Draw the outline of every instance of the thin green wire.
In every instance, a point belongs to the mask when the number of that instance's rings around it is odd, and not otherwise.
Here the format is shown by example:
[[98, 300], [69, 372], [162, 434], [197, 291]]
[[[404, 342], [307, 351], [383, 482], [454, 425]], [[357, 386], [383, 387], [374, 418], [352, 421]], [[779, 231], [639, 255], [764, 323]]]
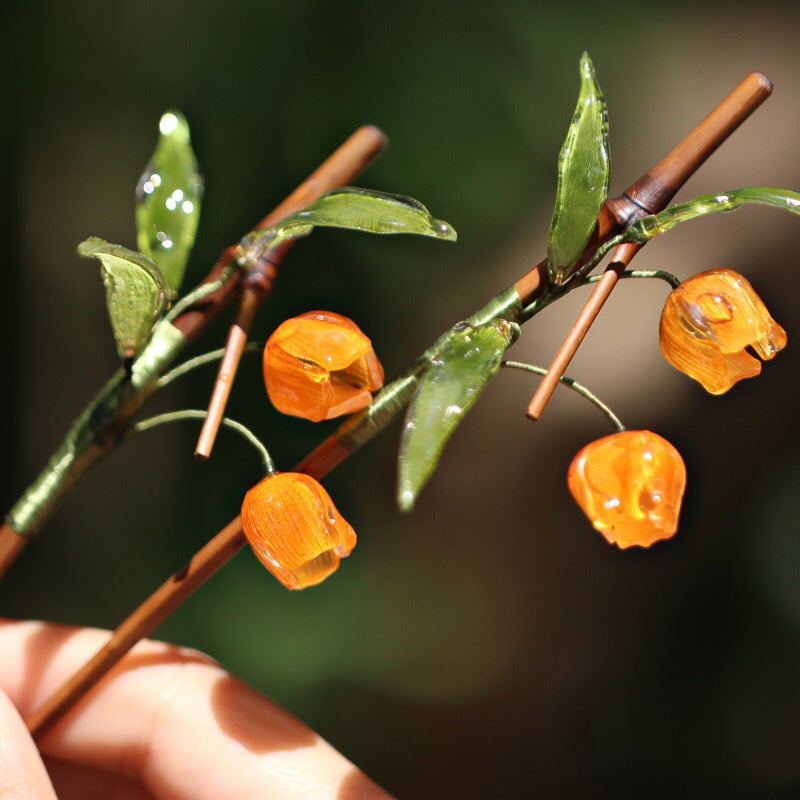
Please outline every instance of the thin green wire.
[[[218, 348], [218, 349], [199, 355], [180, 364], [159, 378], [157, 384], [158, 388], [162, 388], [177, 378], [185, 374], [194, 369], [222, 358], [225, 352], [225, 348]], [[255, 342], [248, 342], [244, 347], [243, 352], [257, 352], [261, 346]]]
[[[681, 285], [682, 281], [673, 274], [665, 270], [625, 270], [618, 275], [622, 279], [658, 279], [663, 280], [669, 284], [673, 289], [677, 288]], [[585, 278], [577, 285], [584, 285], [596, 283], [602, 278], [602, 274], [592, 275]]]
[[[563, 384], [588, 400], [600, 410], [604, 413], [614, 427], [621, 432], [627, 429], [620, 420], [606, 404], [601, 401], [587, 388], [573, 379], [563, 375], [558, 381]], [[521, 362], [503, 360], [500, 366], [530, 372], [544, 377], [548, 371], [547, 369]]]
[[[131, 433], [143, 432], [159, 425], [179, 421], [194, 419], [205, 419], [208, 412], [205, 410], [186, 409], [178, 411], [166, 412], [138, 422], [132, 426]], [[273, 461], [266, 447], [251, 431], [242, 424], [225, 416], [221, 421], [222, 425], [239, 433], [260, 453], [266, 475], [271, 475], [275, 473], [276, 469]]]

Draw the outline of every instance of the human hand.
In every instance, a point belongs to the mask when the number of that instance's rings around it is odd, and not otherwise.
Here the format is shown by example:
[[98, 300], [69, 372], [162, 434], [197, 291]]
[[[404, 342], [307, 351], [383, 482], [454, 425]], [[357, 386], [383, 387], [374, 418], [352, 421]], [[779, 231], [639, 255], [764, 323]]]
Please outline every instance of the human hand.
[[109, 632], [33, 622], [0, 621], [0, 796], [5, 800], [163, 800], [301, 800], [389, 800], [389, 796], [310, 729], [200, 653], [155, 641], [142, 641], [60, 722], [35, 745], [21, 719], [49, 696], [106, 642]]

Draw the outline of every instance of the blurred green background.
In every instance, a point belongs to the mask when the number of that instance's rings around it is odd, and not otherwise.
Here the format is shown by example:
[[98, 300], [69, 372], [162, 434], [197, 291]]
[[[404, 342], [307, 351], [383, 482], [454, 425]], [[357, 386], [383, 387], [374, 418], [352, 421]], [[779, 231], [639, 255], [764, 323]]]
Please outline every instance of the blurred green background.
[[[679, 536], [648, 551], [618, 552], [591, 529], [567, 494], [564, 471], [584, 443], [611, 431], [596, 409], [561, 390], [539, 424], [527, 422], [522, 412], [536, 383], [525, 374], [501, 374], [450, 443], [436, 475], [411, 516], [400, 516], [393, 503], [398, 425], [336, 470], [325, 483], [360, 537], [359, 546], [329, 583], [303, 593], [286, 593], [247, 552], [240, 554], [156, 631], [158, 637], [202, 649], [315, 728], [380, 783], [402, 798], [674, 796], [795, 797], [800, 790], [800, 480], [797, 402], [800, 322], [799, 220], [768, 210], [748, 210], [682, 227], [646, 248], [635, 265], [670, 269], [682, 277], [723, 265], [746, 274], [789, 335], [790, 345], [757, 378], [716, 399], [669, 367], [659, 355], [656, 324], [667, 290], [654, 282], [621, 284], [569, 371], [615, 408], [629, 427], [657, 430], [682, 450], [690, 478]], [[610, 107], [614, 195], [656, 162], [752, 69], [764, 70], [777, 86], [773, 96], [697, 174], [680, 198], [752, 184], [800, 188], [797, 136], [800, 108], [797, 3], [691, 3], [537, 4], [519, 1], [398, 3], [220, 2], [57, 3], [32, 1], [11, 11], [3, 33], [5, 68], [2, 337], [1, 505], [7, 509], [39, 470], [70, 421], [116, 366], [96, 263], [77, 258], [75, 245], [90, 234], [134, 247], [133, 188], [154, 146], [158, 116], [172, 106], [187, 114], [206, 183], [205, 205], [186, 285], [199, 281], [222, 249], [239, 238], [359, 125], [369, 121], [387, 131], [392, 146], [357, 184], [414, 196], [459, 230], [458, 243], [321, 230], [294, 248], [255, 327], [260, 339], [292, 313], [327, 307], [356, 318], [392, 376], [444, 329], [519, 277], [544, 254], [558, 153], [576, 98], [580, 52], [590, 51]], [[195, 424], [145, 434], [128, 443], [84, 479], [0, 585], [1, 613], [112, 628], [237, 512], [243, 494], [259, 477], [257, 457], [234, 436], [222, 434], [210, 464], [194, 462]], [[244, 363], [229, 410], [261, 435], [287, 469], [330, 430], [278, 416], [266, 402], [257, 358]], [[547, 365], [584, 298], [577, 292], [527, 325], [511, 356]], [[214, 374], [210, 369], [183, 379], [149, 404], [150, 411], [204, 405]], [[191, 351], [211, 350], [223, 340], [228, 313]]]

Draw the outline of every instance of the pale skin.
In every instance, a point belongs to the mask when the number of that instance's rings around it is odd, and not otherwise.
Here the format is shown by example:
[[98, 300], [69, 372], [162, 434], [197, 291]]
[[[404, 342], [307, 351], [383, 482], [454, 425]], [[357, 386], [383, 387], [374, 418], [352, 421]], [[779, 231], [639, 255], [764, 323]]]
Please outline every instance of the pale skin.
[[196, 651], [152, 641], [141, 641], [83, 701], [35, 745], [22, 720], [104, 644], [109, 632], [32, 622], [0, 621], [0, 798], [10, 800], [206, 800], [391, 800], [389, 796], [308, 727], [232, 676], [208, 657]]

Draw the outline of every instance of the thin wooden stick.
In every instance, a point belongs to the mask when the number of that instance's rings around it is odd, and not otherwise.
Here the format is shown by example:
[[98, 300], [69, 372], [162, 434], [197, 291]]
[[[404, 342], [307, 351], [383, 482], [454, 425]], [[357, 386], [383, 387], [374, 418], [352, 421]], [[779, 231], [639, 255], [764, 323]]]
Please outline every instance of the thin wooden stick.
[[[26, 723], [34, 736], [40, 738], [69, 711], [99, 679], [108, 672], [139, 639], [148, 635], [197, 588], [240, 549], [246, 540], [238, 517], [230, 523], [193, 557], [185, 567], [174, 575], [149, 598], [114, 632], [106, 645], [79, 671], [27, 718]], [[351, 453], [336, 440], [336, 434], [326, 439], [295, 468], [320, 479]], [[738, 124], [767, 97], [772, 85], [761, 75], [762, 92], [752, 91], [752, 74], [728, 99], [740, 97], [743, 87], [749, 87], [752, 107], [744, 114], [736, 102], [730, 109], [731, 124], [727, 128], [728, 136]], [[546, 265], [539, 264], [515, 284], [522, 300], [532, 300], [546, 286]], [[618, 209], [631, 208], [622, 202], [614, 208], [615, 201], [609, 201], [600, 214], [596, 236], [607, 238], [626, 223]], [[657, 176], [656, 181], [671, 180], [686, 172], [679, 164], [680, 158], [690, 158], [695, 168], [703, 161], [697, 159], [697, 151], [687, 147], [680, 155], [677, 147], [662, 163], [671, 160], [667, 178]], [[647, 190], [647, 175], [631, 188]], [[635, 200], [626, 200], [642, 212]], [[715, 147], [723, 140], [724, 136], [717, 140]], [[672, 194], [680, 187], [675, 185]]]
[[[265, 229], [292, 213], [302, 209], [328, 191], [348, 183], [385, 149], [389, 139], [376, 126], [367, 125], [359, 128], [286, 198], [257, 224], [256, 229]], [[223, 308], [241, 292], [248, 290], [249, 285], [243, 285], [238, 276], [234, 276], [220, 289], [200, 300], [174, 320], [173, 324], [182, 334], [187, 341], [197, 338]], [[18, 534], [7, 521], [0, 529], [0, 579], [24, 548], [31, 536]], [[233, 258], [235, 246], [225, 249], [202, 283], [215, 282]], [[275, 259], [280, 259], [285, 251], [280, 250], [272, 254]], [[264, 263], [264, 272], [270, 266]]]
[[565, 373], [568, 366], [619, 279], [619, 275], [629, 263], [639, 248], [632, 244], [623, 244], [616, 248], [612, 261], [604, 272], [554, 358], [545, 376], [537, 388], [526, 410], [526, 417], [537, 421]]
[[195, 457], [204, 460], [209, 458], [217, 434], [223, 417], [232, 386], [256, 311], [266, 294], [250, 286], [242, 295], [236, 318], [229, 331], [224, 354], [218, 370], [208, 407], [208, 412], [201, 429], [195, 451]]

